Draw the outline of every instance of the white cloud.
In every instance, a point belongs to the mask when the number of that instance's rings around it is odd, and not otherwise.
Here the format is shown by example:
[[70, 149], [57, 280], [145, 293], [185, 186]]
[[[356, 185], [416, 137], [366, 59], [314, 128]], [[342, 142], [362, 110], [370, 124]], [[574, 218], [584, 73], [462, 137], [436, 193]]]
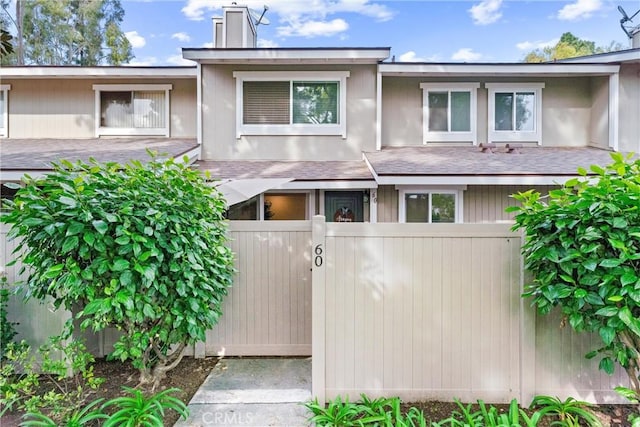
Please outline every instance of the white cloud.
[[459, 61], [470, 62], [477, 61], [482, 58], [482, 54], [475, 52], [470, 48], [461, 48], [452, 55], [451, 59], [455, 61]]
[[214, 48], [214, 42], [205, 42], [207, 43], [203, 43], [201, 47], [206, 48]]
[[556, 45], [559, 41], [559, 37], [548, 41], [533, 41], [535, 42], [527, 41], [521, 42], [516, 44], [516, 47], [520, 50], [528, 51], [536, 49], [543, 49], [547, 47], [551, 47]]
[[189, 35], [187, 33], [183, 32], [179, 32], [171, 35], [172, 40], [173, 39], [176, 39], [181, 42], [189, 42], [191, 39]]
[[558, 19], [572, 21], [587, 18], [591, 16], [595, 12], [602, 8], [603, 5], [601, 0], [576, 0], [575, 2], [564, 6], [563, 8], [558, 11], [557, 16]]
[[132, 31], [128, 32], [125, 32], [125, 35], [129, 41], [133, 49], [134, 48], [141, 48], [145, 46], [146, 45], [146, 41], [144, 37], [140, 35], [139, 35], [137, 31]]
[[502, 0], [484, 0], [479, 3], [471, 7], [468, 11], [476, 25], [486, 25], [491, 24], [499, 20], [502, 16], [500, 9], [502, 5]]
[[[347, 30], [350, 25], [342, 18], [336, 18], [332, 19], [332, 15], [343, 13], [353, 13], [372, 18], [378, 21], [387, 21], [393, 18], [394, 12], [385, 5], [377, 3], [371, 0], [316, 0], [305, 3], [288, 0], [270, 0], [268, 10], [265, 16], [275, 25], [279, 25], [277, 34], [282, 37], [299, 36], [306, 37], [331, 36]], [[215, 2], [211, 0], [188, 0], [186, 5], [182, 9], [183, 14], [190, 20], [203, 20], [206, 12], [221, 11], [221, 2]], [[241, 3], [261, 13], [264, 6], [264, 0], [246, 0]]]
[[330, 21], [314, 21], [310, 20], [306, 21], [292, 21], [287, 26], [277, 27], [278, 36], [287, 37], [295, 36], [302, 37], [332, 36], [346, 31], [349, 27], [348, 23], [342, 19], [338, 18]]
[[195, 62], [190, 60], [184, 59], [181, 53], [180, 54], [172, 55], [166, 58], [165, 62], [168, 64], [172, 65], [183, 66], [191, 66], [195, 65]]
[[278, 43], [274, 41], [265, 39], [258, 39], [257, 43], [257, 47], [262, 48], [273, 48], [278, 47]]
[[401, 62], [439, 62], [441, 58], [437, 54], [430, 57], [423, 57], [419, 56], [413, 51], [408, 51], [398, 56], [398, 61]]
[[127, 64], [123, 64], [123, 65], [128, 66], [153, 66], [158, 64], [158, 61], [156, 57], [148, 56], [150, 57], [137, 58], [137, 57], [133, 59]]
[[199, 21], [204, 19], [204, 13], [214, 11], [212, 10], [220, 9], [220, 6], [216, 5], [212, 0], [188, 0], [187, 3], [181, 10], [186, 17], [191, 20], [195, 20]]

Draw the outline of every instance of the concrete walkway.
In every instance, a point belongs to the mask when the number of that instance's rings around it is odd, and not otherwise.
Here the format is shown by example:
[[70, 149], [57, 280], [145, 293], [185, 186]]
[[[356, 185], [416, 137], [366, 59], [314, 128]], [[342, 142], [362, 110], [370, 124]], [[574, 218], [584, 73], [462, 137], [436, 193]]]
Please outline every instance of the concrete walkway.
[[220, 360], [188, 404], [190, 415], [189, 420], [179, 420], [174, 427], [227, 426], [281, 426], [298, 427], [307, 426], [309, 413], [300, 403], [311, 400], [311, 358], [232, 358]]

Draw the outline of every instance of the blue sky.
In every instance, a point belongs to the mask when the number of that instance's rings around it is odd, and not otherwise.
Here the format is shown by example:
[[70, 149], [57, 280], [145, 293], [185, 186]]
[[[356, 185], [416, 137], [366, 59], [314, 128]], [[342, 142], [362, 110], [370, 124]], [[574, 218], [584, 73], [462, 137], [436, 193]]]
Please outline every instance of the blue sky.
[[[628, 40], [619, 25], [620, 15], [616, 7], [621, 4], [630, 16], [640, 8], [640, 1], [576, 0], [569, 1], [521, 0], [432, 1], [420, 0], [392, 1], [360, 0], [280, 0], [248, 1], [236, 0], [238, 4], [245, 4], [261, 12], [265, 3], [269, 6], [266, 16], [271, 24], [258, 26], [258, 44], [263, 47], [390, 47], [397, 61], [474, 62], [500, 62], [519, 61], [532, 49], [555, 44], [562, 33], [569, 31], [581, 38], [595, 41], [597, 45], [609, 45], [613, 40], [628, 46]], [[181, 47], [212, 47], [212, 17], [221, 15], [221, 7], [231, 1], [211, 0], [121, 0], [126, 14], [122, 27], [132, 44], [135, 57], [131, 65], [193, 65], [181, 57]], [[632, 22], [640, 24], [640, 14]]]

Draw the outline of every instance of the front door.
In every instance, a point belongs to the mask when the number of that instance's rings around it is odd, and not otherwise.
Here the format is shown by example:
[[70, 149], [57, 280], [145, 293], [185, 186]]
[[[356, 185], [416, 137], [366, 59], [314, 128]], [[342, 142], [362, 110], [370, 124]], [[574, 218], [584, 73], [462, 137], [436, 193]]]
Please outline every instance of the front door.
[[325, 191], [325, 214], [327, 222], [364, 222], [363, 209], [363, 191]]

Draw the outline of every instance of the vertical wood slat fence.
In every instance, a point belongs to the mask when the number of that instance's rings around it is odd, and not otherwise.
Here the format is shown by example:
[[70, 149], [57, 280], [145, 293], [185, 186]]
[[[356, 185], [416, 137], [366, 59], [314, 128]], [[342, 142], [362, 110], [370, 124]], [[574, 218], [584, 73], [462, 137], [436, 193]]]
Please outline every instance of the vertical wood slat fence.
[[527, 405], [535, 394], [570, 396], [598, 402], [622, 402], [613, 391], [613, 386], [626, 383], [622, 369], [612, 378], [598, 371], [597, 362], [585, 360], [584, 355], [597, 341], [593, 337], [575, 334], [568, 328], [559, 330], [559, 316], [536, 319], [535, 313], [521, 297], [523, 279], [520, 235], [510, 231], [510, 224], [327, 224], [321, 216], [313, 219], [313, 393], [321, 401], [342, 395], [356, 400], [363, 391], [371, 396], [399, 396], [406, 401], [459, 398], [466, 402], [478, 400], [508, 403], [513, 397]]
[[[559, 329], [560, 315], [537, 317], [527, 301], [520, 299], [522, 280], [520, 249], [521, 236], [509, 230], [510, 224], [328, 224], [319, 216], [312, 221], [231, 222], [230, 235], [238, 272], [218, 325], [207, 333], [206, 342], [196, 346], [194, 355], [313, 355], [313, 392], [320, 400], [348, 394], [356, 400], [362, 391], [373, 395], [399, 395], [405, 400], [433, 398], [504, 402], [514, 397], [526, 404], [534, 394], [569, 396], [594, 402], [622, 402], [611, 389], [628, 382], [621, 368], [611, 377], [597, 370], [597, 360], [586, 360], [583, 355], [597, 344], [599, 338], [571, 332], [570, 328]], [[9, 319], [18, 322], [19, 337], [39, 345], [50, 335], [58, 333], [70, 314], [63, 311], [53, 312], [50, 306], [13, 298], [9, 306]], [[89, 347], [98, 357], [109, 351], [117, 336], [109, 331], [99, 335], [87, 334]], [[6, 227], [0, 232], [1, 265], [7, 262], [16, 243], [6, 241]], [[10, 283], [19, 279], [17, 266], [6, 269]]]

